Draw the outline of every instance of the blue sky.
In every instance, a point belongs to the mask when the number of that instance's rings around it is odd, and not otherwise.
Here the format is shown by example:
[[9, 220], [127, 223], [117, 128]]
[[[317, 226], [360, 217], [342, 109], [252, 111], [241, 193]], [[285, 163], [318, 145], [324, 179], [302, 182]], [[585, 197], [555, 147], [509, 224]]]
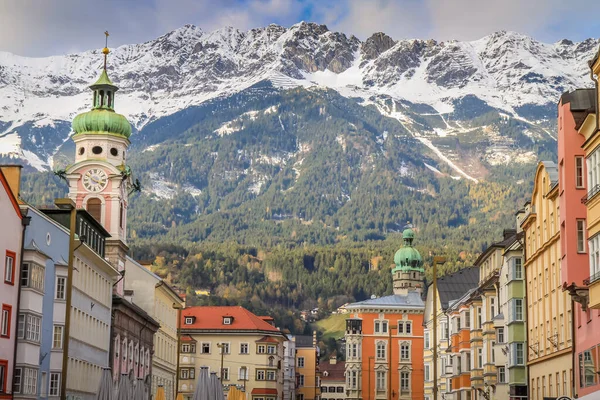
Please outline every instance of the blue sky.
[[600, 36], [599, 0], [329, 0], [0, 0], [0, 50], [28, 56], [45, 56], [80, 51], [102, 47], [104, 30], [111, 32], [110, 42], [112, 46], [147, 41], [189, 23], [210, 31], [225, 26], [232, 26], [244, 30], [273, 23], [288, 26], [303, 20], [326, 24], [329, 29], [355, 35], [363, 39], [380, 30], [397, 39], [415, 38], [443, 40], [474, 40], [498, 30], [511, 30], [526, 34], [544, 42], [553, 42], [566, 38], [576, 41]]

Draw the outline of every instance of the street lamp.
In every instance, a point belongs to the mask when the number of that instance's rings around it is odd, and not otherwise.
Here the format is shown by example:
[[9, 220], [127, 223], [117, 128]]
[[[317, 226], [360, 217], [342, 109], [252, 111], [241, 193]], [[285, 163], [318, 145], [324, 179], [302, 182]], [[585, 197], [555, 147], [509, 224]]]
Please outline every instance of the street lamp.
[[367, 370], [368, 378], [368, 396], [367, 400], [370, 400], [371, 398], [371, 360], [374, 360], [375, 357], [373, 356], [369, 356], [368, 359], [368, 372]]
[[434, 377], [433, 386], [433, 399], [437, 400], [438, 389], [437, 374], [437, 306], [437, 268], [438, 264], [443, 265], [446, 261], [445, 257], [438, 256], [434, 256], [433, 263], [433, 275], [432, 279], [433, 293], [433, 304], [432, 308], [433, 312], [433, 379]]
[[176, 372], [175, 387], [174, 391], [174, 395], [173, 399], [176, 399], [179, 389], [180, 364], [181, 339], [181, 326], [180, 328], [181, 320], [181, 310], [185, 307], [178, 303], [173, 303], [172, 307], [177, 310], [177, 322], [176, 326], [177, 326], [176, 330], [177, 338], [177, 348], [176, 355], [177, 353]]
[[65, 322], [63, 342], [62, 372], [61, 379], [60, 396], [61, 400], [66, 400], [68, 365], [68, 358], [70, 331], [72, 295], [73, 273], [73, 266], [75, 239], [76, 217], [77, 213], [76, 206], [72, 199], [66, 198], [55, 199], [55, 204], [59, 209], [70, 211], [69, 241], [68, 260], [68, 270], [66, 288]]
[[389, 372], [388, 377], [388, 400], [392, 400], [393, 395], [392, 384], [392, 353], [393, 355], [392, 348], [392, 330], [398, 329], [397, 328], [397, 326], [391, 326], [391, 324], [388, 328], [389, 340], [389, 346], [388, 353], [389, 357], [388, 362], [388, 368]]
[[223, 343], [217, 343], [217, 347], [221, 350], [221, 356], [220, 375], [222, 385], [223, 383], [223, 374], [224, 366], [223, 368], [224, 358], [224, 352], [225, 344]]

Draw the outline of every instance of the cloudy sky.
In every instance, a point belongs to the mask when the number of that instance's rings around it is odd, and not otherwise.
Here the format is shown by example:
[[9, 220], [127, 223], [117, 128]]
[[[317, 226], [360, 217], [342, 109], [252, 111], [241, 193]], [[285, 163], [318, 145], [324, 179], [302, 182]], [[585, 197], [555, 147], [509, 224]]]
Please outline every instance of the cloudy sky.
[[384, 31], [395, 39], [409, 38], [474, 40], [498, 30], [511, 30], [530, 35], [541, 41], [552, 42], [567, 38], [575, 41], [600, 36], [599, 0], [329, 0], [0, 0], [0, 50], [28, 56], [45, 56], [80, 51], [102, 47], [104, 43], [103, 31], [110, 31], [110, 46], [148, 41], [185, 24], [194, 24], [207, 31], [229, 25], [244, 30], [273, 23], [288, 26], [303, 20], [327, 24], [329, 29], [356, 35], [363, 40], [375, 32]]

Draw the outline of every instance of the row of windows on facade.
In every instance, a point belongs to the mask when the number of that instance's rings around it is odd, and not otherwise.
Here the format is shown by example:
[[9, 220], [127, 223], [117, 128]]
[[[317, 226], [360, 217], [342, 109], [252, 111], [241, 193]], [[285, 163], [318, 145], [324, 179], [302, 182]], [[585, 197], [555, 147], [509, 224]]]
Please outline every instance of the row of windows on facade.
[[[362, 345], [359, 343], [348, 343], [346, 347], [346, 358], [349, 360], [354, 360], [362, 358]], [[387, 342], [383, 341], [376, 341], [376, 360], [387, 360]], [[400, 342], [399, 347], [400, 357], [401, 361], [410, 361], [411, 357], [410, 344], [409, 342]]]
[[[254, 372], [254, 379], [258, 381], [277, 381], [277, 370], [275, 369], [256, 368]], [[194, 380], [196, 377], [196, 368], [185, 368], [181, 367], [179, 371], [179, 378], [185, 380]], [[250, 367], [243, 366], [238, 368], [237, 375], [237, 380], [249, 380], [250, 372]], [[229, 367], [223, 367], [221, 374], [224, 381], [228, 381], [231, 379]], [[302, 385], [303, 383], [304, 375], [299, 375], [302, 379]], [[235, 381], [236, 377], [233, 378]]]
[[[408, 335], [412, 334], [412, 321], [398, 321], [397, 326], [397, 333], [400, 335]], [[388, 320], [374, 320], [374, 334], [388, 334]]]
[[[571, 340], [571, 331], [570, 327], [572, 323], [572, 317], [571, 310], [567, 310], [567, 315], [568, 321], [566, 327], [563, 312], [558, 317], [560, 322], [557, 322], [557, 317], [553, 315], [552, 319], [540, 320], [539, 313], [533, 312], [534, 321], [531, 322], [529, 332], [529, 340], [532, 344], [530, 348], [529, 355], [530, 359], [538, 358], [550, 353], [556, 349], [565, 346], [565, 338], [568, 344]], [[544, 346], [539, 344], [547, 344]], [[587, 312], [590, 313], [589, 309]]]
[[[506, 339], [504, 327], [499, 327], [495, 328], [496, 338], [495, 344], [501, 344], [505, 343], [505, 339]], [[431, 333], [428, 329], [424, 333], [424, 348], [427, 349], [431, 349]], [[521, 304], [522, 306], [522, 301]]]
[[[474, 348], [467, 352], [462, 352], [457, 355], [449, 355], [441, 358], [442, 368], [442, 372], [451, 373], [457, 375], [464, 373], [469, 372], [473, 369], [483, 369], [486, 362], [484, 358], [483, 347]], [[505, 350], [508, 355], [508, 367], [525, 366], [525, 343], [521, 342], [514, 342], [509, 344], [507, 350]], [[495, 364], [495, 349], [493, 349], [496, 343], [492, 341], [491, 362]], [[430, 368], [429, 364], [426, 364], [426, 369]]]
[[[530, 399], [534, 400], [549, 397], [555, 398], [561, 396], [570, 396], [570, 388], [572, 387], [571, 376], [572, 371], [570, 368], [569, 371], [565, 370], [561, 372], [554, 372], [546, 376], [539, 377], [531, 379], [530, 391], [531, 395]], [[561, 383], [561, 377], [562, 379], [562, 386]]]
[[[507, 382], [506, 367], [504, 366], [498, 366], [497, 369], [497, 383], [502, 384]], [[432, 371], [432, 367], [431, 364], [427, 363], [425, 364], [424, 365], [424, 380], [427, 382], [431, 382], [433, 379]], [[444, 369], [441, 370], [444, 371]]]
[[177, 339], [169, 336], [165, 334], [161, 329], [154, 336], [154, 353], [153, 357], [166, 361], [172, 364], [176, 364], [177, 360]]
[[137, 341], [129, 340], [126, 338], [121, 339], [119, 334], [117, 334], [114, 340], [114, 369], [113, 373], [115, 377], [133, 371], [136, 378], [144, 378], [150, 374], [150, 349], [140, 345]]
[[[277, 354], [277, 345], [272, 345], [256, 344], [256, 354]], [[195, 343], [188, 344], [181, 344], [181, 353], [192, 354], [197, 353], [197, 347]], [[200, 342], [200, 354], [210, 354], [211, 352], [212, 342]], [[217, 346], [219, 350], [219, 354], [231, 354], [230, 347], [230, 343], [218, 343]], [[240, 343], [239, 354], [249, 354], [250, 347], [250, 343]]]
[[[350, 390], [361, 390], [361, 385], [360, 378], [361, 374], [358, 370], [346, 370], [346, 387]], [[387, 375], [387, 371], [375, 371], [375, 386], [376, 390], [381, 391], [387, 390], [387, 384], [388, 380]], [[411, 375], [410, 371], [400, 371], [400, 392], [405, 393], [410, 392], [410, 383]]]
[[[13, 394], [18, 394], [34, 396], [37, 395], [38, 377], [39, 372], [36, 368], [22, 367], [16, 367], [14, 372], [13, 385]], [[61, 372], [49, 372], [49, 380], [47, 373], [42, 373], [41, 392], [41, 397], [55, 397], [60, 395]], [[5, 392], [6, 384], [4, 380], [6, 375], [5, 365], [0, 364], [0, 388], [0, 392]]]

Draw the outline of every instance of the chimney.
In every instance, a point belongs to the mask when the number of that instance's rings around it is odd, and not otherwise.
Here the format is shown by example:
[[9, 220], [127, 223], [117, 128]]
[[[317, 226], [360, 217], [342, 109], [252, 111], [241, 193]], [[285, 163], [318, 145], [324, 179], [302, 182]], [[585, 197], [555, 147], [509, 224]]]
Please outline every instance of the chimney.
[[0, 169], [4, 175], [12, 192], [14, 196], [17, 200], [19, 204], [22, 204], [20, 197], [20, 189], [21, 173], [22, 165], [11, 164], [9, 165], [0, 165]]

